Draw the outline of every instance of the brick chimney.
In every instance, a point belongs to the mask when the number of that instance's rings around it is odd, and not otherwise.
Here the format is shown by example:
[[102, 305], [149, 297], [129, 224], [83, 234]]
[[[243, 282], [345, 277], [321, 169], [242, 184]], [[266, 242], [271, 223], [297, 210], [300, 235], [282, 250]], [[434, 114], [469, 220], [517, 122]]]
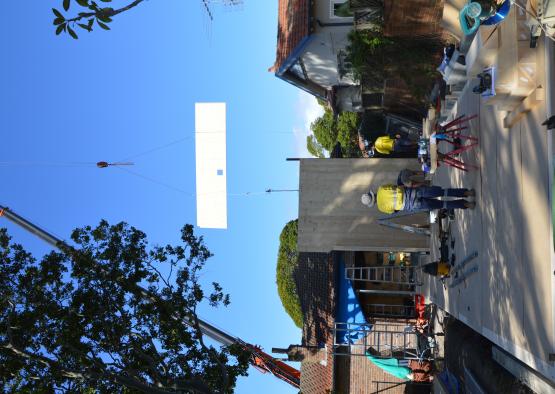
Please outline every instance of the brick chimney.
[[327, 365], [327, 347], [310, 346], [294, 345], [290, 345], [287, 349], [281, 348], [272, 348], [272, 352], [275, 353], [288, 354], [288, 361], [304, 362], [313, 363], [318, 363], [322, 365]]

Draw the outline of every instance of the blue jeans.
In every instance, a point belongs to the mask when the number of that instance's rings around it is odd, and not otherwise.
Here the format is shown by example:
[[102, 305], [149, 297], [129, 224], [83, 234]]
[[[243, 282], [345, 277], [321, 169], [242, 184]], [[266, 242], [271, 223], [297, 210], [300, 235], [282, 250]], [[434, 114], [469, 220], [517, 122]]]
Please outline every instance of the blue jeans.
[[406, 138], [398, 138], [400, 139], [395, 139], [394, 145], [393, 152], [402, 153], [407, 153], [416, 152], [417, 148], [417, 144], [416, 142]]
[[443, 208], [448, 209], [466, 209], [465, 203], [468, 202], [464, 199], [460, 199], [445, 201], [437, 200], [438, 197], [464, 197], [464, 194], [469, 190], [462, 188], [450, 188], [444, 189], [438, 186], [422, 186], [415, 189], [416, 195], [412, 206], [411, 210], [422, 209], [430, 210]]

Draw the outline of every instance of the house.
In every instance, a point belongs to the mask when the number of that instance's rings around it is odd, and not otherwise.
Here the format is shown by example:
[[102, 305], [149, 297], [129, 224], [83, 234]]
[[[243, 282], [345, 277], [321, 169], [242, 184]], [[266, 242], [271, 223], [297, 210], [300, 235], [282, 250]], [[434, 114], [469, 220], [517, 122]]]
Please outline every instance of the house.
[[[301, 361], [301, 390], [302, 394], [379, 392], [402, 393], [412, 387], [401, 380], [387, 374], [369, 361], [365, 354], [370, 347], [384, 357], [394, 357], [393, 350], [407, 352], [417, 349], [416, 334], [407, 333], [405, 327], [416, 319], [415, 297], [417, 281], [408, 278], [406, 282], [386, 279], [386, 274], [380, 271], [369, 276], [350, 279], [349, 269], [381, 267], [407, 274], [412, 269], [398, 265], [402, 254], [409, 255], [429, 251], [428, 237], [378, 225], [377, 219], [382, 216], [377, 210], [368, 208], [360, 203], [360, 196], [369, 189], [385, 183], [394, 183], [400, 170], [414, 167], [416, 161], [409, 159], [301, 159], [300, 164], [298, 238], [299, 261], [294, 276], [304, 318], [301, 343], [285, 349], [273, 349], [287, 354], [289, 360]], [[428, 220], [424, 214], [403, 219], [405, 223], [424, 223]], [[411, 358], [411, 354], [403, 354], [403, 358]]]
[[269, 70], [282, 79], [322, 100], [326, 101], [337, 111], [352, 111], [361, 110], [362, 106], [360, 91], [360, 86], [354, 80], [350, 72], [350, 67], [346, 60], [346, 48], [348, 44], [348, 35], [353, 25], [353, 15], [350, 9], [350, 0], [279, 0], [277, 46], [275, 63]]

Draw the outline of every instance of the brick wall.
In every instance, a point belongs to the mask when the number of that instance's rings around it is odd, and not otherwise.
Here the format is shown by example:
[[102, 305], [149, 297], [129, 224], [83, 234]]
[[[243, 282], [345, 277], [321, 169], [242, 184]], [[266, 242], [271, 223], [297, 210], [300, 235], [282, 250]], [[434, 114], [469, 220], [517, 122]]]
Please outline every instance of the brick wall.
[[322, 347], [327, 345], [327, 366], [316, 363], [306, 362], [301, 363], [301, 384], [300, 389], [303, 394], [320, 394], [328, 392], [332, 389], [334, 368], [332, 347], [334, 342], [330, 331], [334, 321], [334, 300], [335, 294], [334, 267], [332, 257], [327, 253], [318, 253], [302, 252], [299, 256], [299, 262], [293, 274], [297, 288], [303, 315], [303, 332], [302, 345]]
[[444, 0], [386, 0], [384, 3], [384, 33], [386, 36], [411, 37], [423, 36], [427, 37], [436, 35], [441, 36], [450, 37], [448, 33], [444, 32], [441, 23], [443, 12]]

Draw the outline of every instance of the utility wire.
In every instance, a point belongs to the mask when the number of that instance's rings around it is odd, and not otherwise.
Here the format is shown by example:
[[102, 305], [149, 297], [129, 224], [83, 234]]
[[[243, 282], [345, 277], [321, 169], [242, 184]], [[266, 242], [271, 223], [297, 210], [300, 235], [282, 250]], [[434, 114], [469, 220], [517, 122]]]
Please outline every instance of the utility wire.
[[126, 172], [130, 174], [139, 178], [141, 178], [152, 183], [154, 183], [172, 190], [186, 195], [190, 197], [193, 197], [194, 195], [184, 190], [171, 185], [141, 174], [123, 167], [115, 167], [122, 171]]
[[190, 136], [187, 136], [163, 145], [155, 147], [139, 153], [130, 156], [118, 161], [126, 161], [142, 156], [152, 153], [156, 151], [164, 149], [177, 144], [186, 140], [192, 139], [194, 137]]
[[[189, 140], [194, 138], [194, 135], [193, 136], [189, 136], [175, 140], [166, 144], [155, 147], [133, 155], [127, 157], [117, 162], [126, 161], [139, 157], [161, 150], [177, 144], [184, 141]], [[292, 131], [266, 131], [262, 134], [282, 134], [295, 135], [296, 133]], [[193, 134], [216, 134], [222, 132], [204, 132], [194, 132]]]
[[63, 166], [70, 167], [89, 166], [93, 166], [97, 164], [94, 162], [61, 162], [39, 161], [15, 161], [11, 162], [5, 161], [0, 162], [0, 166]]
[[[192, 198], [197, 196], [197, 195], [184, 190], [167, 183], [158, 180], [141, 174], [123, 167], [115, 167], [120, 170], [128, 173], [132, 175], [150, 182], [164, 187], [185, 195]], [[269, 190], [258, 192], [253, 192], [231, 193], [227, 193], [227, 196], [235, 197], [261, 195], [269, 193], [277, 190], [267, 189]], [[198, 194], [198, 196], [210, 195], [219, 194], [219, 192], [214, 192], [212, 193], [204, 193]]]

